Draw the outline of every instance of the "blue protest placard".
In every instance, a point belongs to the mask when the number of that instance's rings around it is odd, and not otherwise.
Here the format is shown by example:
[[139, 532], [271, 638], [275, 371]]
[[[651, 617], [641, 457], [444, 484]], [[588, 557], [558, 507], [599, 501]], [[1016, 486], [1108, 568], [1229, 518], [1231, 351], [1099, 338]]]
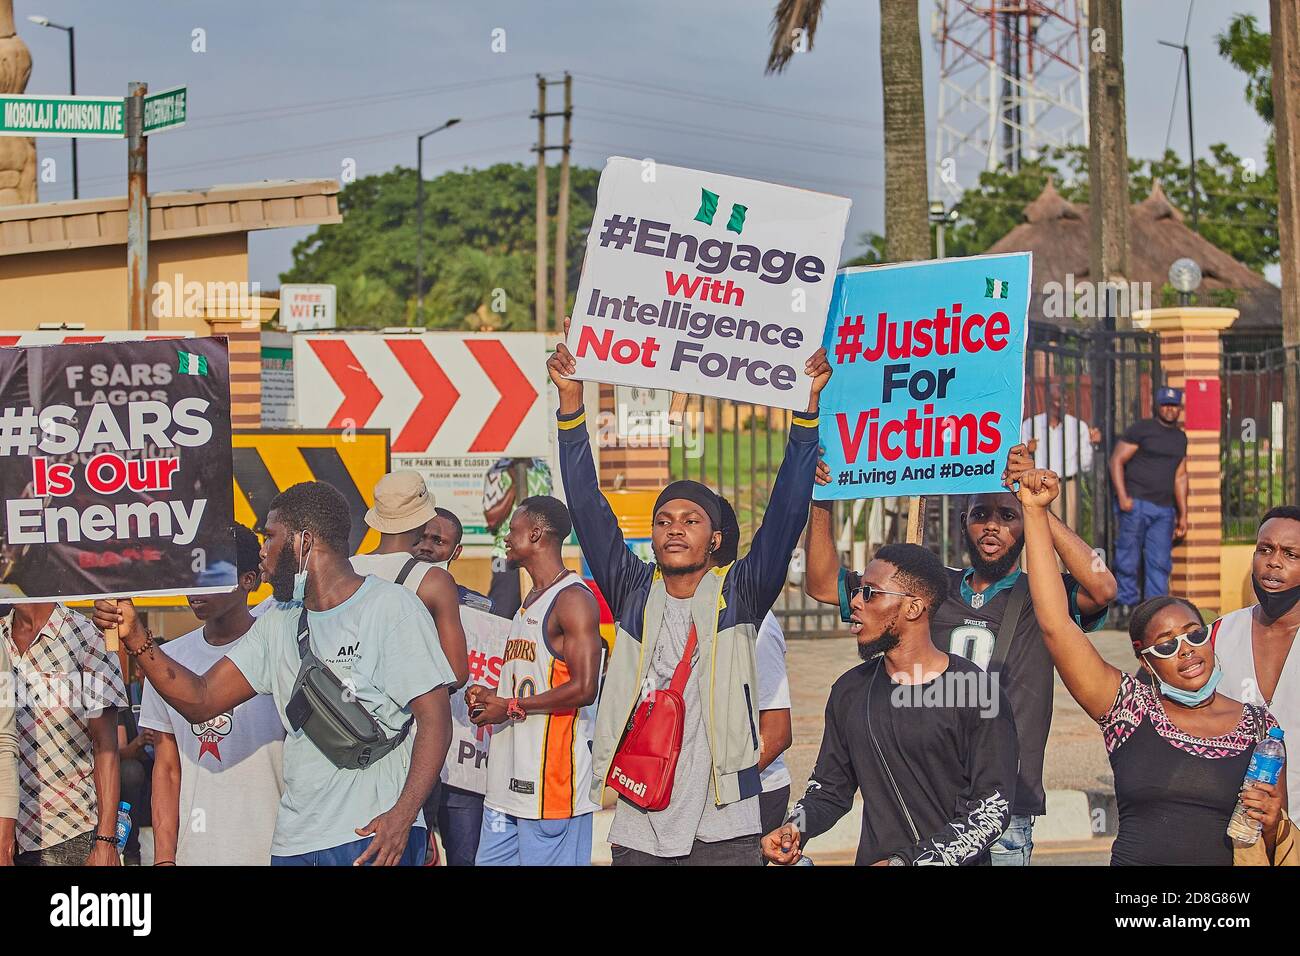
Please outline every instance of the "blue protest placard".
[[1023, 253], [843, 270], [837, 277], [824, 342], [834, 372], [820, 399], [821, 437], [832, 483], [814, 489], [818, 500], [973, 493], [999, 490], [1008, 449], [1019, 440], [1024, 388], [1024, 362], [1032, 255]]

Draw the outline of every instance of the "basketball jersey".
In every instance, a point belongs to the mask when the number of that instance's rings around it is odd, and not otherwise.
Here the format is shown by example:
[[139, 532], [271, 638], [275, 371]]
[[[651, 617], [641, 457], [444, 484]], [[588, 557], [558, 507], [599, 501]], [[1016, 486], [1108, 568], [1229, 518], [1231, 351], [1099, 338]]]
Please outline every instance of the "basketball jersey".
[[[349, 559], [353, 568], [358, 574], [375, 576], [392, 583], [396, 582], [402, 571], [413, 556], [404, 552], [356, 554]], [[417, 592], [425, 576], [434, 565], [428, 562], [417, 560], [402, 583], [404, 587], [413, 592]]]
[[[531, 715], [519, 722], [510, 720], [493, 728], [488, 765], [486, 807], [523, 819], [566, 819], [594, 812], [599, 807], [589, 799], [589, 786], [592, 773], [592, 743], [596, 706], [590, 705], [577, 710]], [[571, 571], [523, 608], [513, 617], [497, 688], [498, 696], [525, 698], [552, 690], [570, 680], [567, 662], [553, 653], [546, 637], [547, 619], [557, 597], [568, 587], [588, 587]]]

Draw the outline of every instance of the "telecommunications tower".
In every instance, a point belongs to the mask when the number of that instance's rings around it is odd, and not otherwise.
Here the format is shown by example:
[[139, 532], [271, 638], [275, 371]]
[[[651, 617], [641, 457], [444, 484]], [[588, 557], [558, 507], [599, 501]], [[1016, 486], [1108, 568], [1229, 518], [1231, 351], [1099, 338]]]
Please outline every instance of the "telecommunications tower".
[[936, 0], [932, 20], [932, 35], [940, 56], [932, 196], [959, 196], [963, 185], [957, 171], [969, 174], [1004, 167], [1016, 171], [1022, 159], [1034, 159], [1046, 148], [1087, 144], [1088, 130], [1086, 82], [1087, 72], [1086, 0]]

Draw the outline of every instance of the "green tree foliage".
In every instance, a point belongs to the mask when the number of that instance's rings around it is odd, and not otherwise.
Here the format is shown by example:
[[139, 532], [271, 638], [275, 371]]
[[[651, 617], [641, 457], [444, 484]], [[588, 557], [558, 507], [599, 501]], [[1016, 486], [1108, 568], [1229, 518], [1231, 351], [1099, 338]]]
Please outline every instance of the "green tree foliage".
[[881, 234], [869, 231], [860, 236], [858, 241], [864, 247], [861, 252], [843, 263], [843, 267], [854, 267], [880, 264], [886, 262], [886, 248], [885, 237]]
[[1250, 14], [1238, 14], [1232, 18], [1226, 31], [1216, 35], [1219, 53], [1247, 77], [1246, 99], [1266, 123], [1273, 125], [1274, 108], [1272, 94], [1272, 68], [1271, 35], [1259, 29], [1255, 16]]
[[[1197, 205], [1201, 235], [1259, 273], [1279, 259], [1277, 227], [1278, 188], [1271, 155], [1261, 170], [1256, 162], [1236, 156], [1224, 143], [1209, 148], [1210, 155], [1197, 160]], [[1069, 201], [1086, 204], [1089, 200], [1086, 149], [1073, 147], [1038, 160], [1025, 160], [1017, 173], [1003, 169], [981, 172], [978, 185], [966, 189], [958, 203], [959, 220], [945, 234], [945, 253], [949, 256], [980, 255], [1022, 221], [1024, 208], [1040, 194], [1051, 176], [1058, 191]], [[1158, 159], [1130, 159], [1130, 200], [1135, 203], [1147, 198], [1156, 179], [1190, 226], [1190, 167], [1171, 150]], [[868, 232], [859, 241], [869, 248], [848, 262], [849, 266], [883, 262], [878, 234]]]
[[[535, 168], [505, 163], [482, 169], [446, 173], [424, 183], [424, 325], [433, 328], [533, 329], [532, 303], [535, 254]], [[320, 227], [293, 248], [294, 265], [280, 276], [281, 282], [324, 282], [339, 285], [339, 324], [377, 326], [401, 324], [414, 317], [417, 236], [415, 206], [417, 186], [414, 170], [402, 167], [349, 182], [338, 196], [343, 223]], [[568, 253], [570, 302], [579, 277], [586, 238], [594, 212], [599, 170], [572, 166]], [[551, 250], [558, 193], [558, 168], [550, 167], [548, 187]]]
[[[1256, 161], [1236, 156], [1224, 143], [1210, 146], [1210, 157], [1198, 157], [1196, 168], [1198, 231], [1209, 241], [1257, 272], [1279, 261], [1280, 254], [1277, 221], [1279, 196], [1275, 170], [1271, 154], [1260, 169]], [[1147, 195], [1154, 180], [1159, 180], [1171, 201], [1184, 215], [1185, 221], [1190, 227], [1191, 189], [1189, 167], [1170, 150], [1161, 159], [1130, 163], [1130, 191], [1135, 201]]]

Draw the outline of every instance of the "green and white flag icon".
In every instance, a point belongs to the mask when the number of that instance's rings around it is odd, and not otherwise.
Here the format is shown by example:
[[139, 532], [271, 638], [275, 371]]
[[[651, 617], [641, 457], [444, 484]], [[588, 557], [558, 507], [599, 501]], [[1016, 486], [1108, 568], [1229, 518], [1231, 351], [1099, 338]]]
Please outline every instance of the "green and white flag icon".
[[178, 355], [178, 370], [180, 374], [207, 376], [208, 372], [208, 362], [206, 356], [180, 351]]
[[1008, 297], [1008, 284], [1004, 280], [986, 277], [986, 290], [985, 297], [996, 299], [1004, 299]]

